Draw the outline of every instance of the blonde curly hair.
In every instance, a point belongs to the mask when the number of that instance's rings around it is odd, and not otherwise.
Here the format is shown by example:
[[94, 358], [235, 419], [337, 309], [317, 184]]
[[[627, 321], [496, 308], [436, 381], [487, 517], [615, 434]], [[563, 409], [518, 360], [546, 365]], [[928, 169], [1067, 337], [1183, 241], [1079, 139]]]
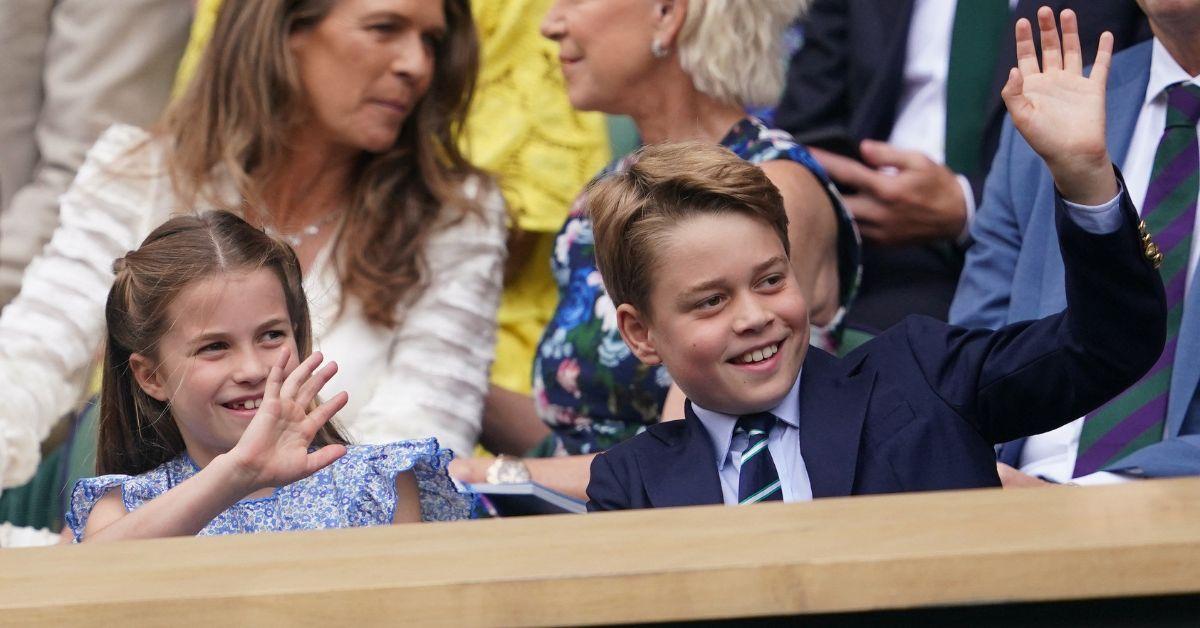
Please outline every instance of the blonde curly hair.
[[681, 67], [691, 78], [696, 89], [720, 101], [745, 107], [776, 104], [782, 92], [786, 59], [782, 48], [784, 31], [807, 9], [810, 0], [690, 0], [683, 26], [676, 42]]

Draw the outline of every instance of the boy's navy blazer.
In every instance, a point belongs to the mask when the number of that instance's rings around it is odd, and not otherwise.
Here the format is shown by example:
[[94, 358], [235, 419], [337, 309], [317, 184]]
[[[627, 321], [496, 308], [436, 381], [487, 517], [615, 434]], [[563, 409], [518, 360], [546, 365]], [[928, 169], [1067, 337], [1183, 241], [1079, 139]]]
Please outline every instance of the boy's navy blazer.
[[[1114, 234], [1090, 235], [1067, 217], [1061, 199], [1057, 199], [1057, 226], [1065, 264], [1068, 309], [1047, 318], [1014, 324], [995, 331], [955, 327], [927, 317], [911, 317], [841, 359], [810, 347], [802, 369], [799, 400], [799, 445], [815, 498], [863, 494], [999, 486], [993, 444], [1053, 429], [1089, 412], [1128, 387], [1150, 368], [1165, 346], [1166, 308], [1161, 278], [1148, 259], [1133, 206], [1124, 194], [1121, 201], [1124, 223]], [[599, 510], [715, 504], [723, 503], [713, 446], [705, 429], [689, 408], [685, 420], [663, 422], [597, 456], [592, 462], [588, 508]]]

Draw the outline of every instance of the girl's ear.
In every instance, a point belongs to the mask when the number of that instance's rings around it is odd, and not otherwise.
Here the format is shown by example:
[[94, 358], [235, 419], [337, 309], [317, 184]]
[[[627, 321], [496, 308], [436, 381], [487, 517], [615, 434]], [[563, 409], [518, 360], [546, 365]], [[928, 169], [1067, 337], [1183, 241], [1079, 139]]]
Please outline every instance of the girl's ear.
[[636, 357], [646, 365], [657, 365], [662, 362], [655, 347], [648, 322], [644, 314], [640, 312], [631, 304], [625, 303], [617, 307], [617, 326], [622, 337]]
[[148, 357], [138, 353], [132, 353], [129, 360], [130, 369], [139, 387], [148, 395], [161, 402], [167, 402], [166, 388], [161, 381], [156, 362]]

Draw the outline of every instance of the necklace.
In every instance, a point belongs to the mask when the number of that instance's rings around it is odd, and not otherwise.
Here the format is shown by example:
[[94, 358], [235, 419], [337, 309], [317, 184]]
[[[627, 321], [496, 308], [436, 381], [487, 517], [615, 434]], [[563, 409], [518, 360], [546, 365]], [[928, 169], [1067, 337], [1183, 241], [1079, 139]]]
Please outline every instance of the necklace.
[[307, 239], [317, 235], [325, 226], [332, 222], [341, 215], [341, 211], [330, 212], [330, 213], [300, 229], [290, 233], [286, 233], [269, 226], [264, 226], [264, 231], [269, 235], [280, 238], [289, 244], [293, 249], [297, 248]]

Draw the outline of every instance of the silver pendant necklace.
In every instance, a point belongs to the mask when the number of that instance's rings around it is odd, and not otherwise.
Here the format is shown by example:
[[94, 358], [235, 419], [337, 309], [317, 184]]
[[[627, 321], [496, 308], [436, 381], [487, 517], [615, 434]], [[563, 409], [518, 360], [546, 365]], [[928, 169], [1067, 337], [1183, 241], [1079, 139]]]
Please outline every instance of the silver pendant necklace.
[[341, 211], [336, 211], [330, 213], [314, 222], [307, 225], [296, 231], [289, 233], [285, 233], [273, 227], [268, 226], [264, 228], [265, 232], [273, 237], [277, 237], [283, 240], [290, 245], [293, 249], [297, 248], [306, 240], [320, 233], [323, 228], [341, 215]]

